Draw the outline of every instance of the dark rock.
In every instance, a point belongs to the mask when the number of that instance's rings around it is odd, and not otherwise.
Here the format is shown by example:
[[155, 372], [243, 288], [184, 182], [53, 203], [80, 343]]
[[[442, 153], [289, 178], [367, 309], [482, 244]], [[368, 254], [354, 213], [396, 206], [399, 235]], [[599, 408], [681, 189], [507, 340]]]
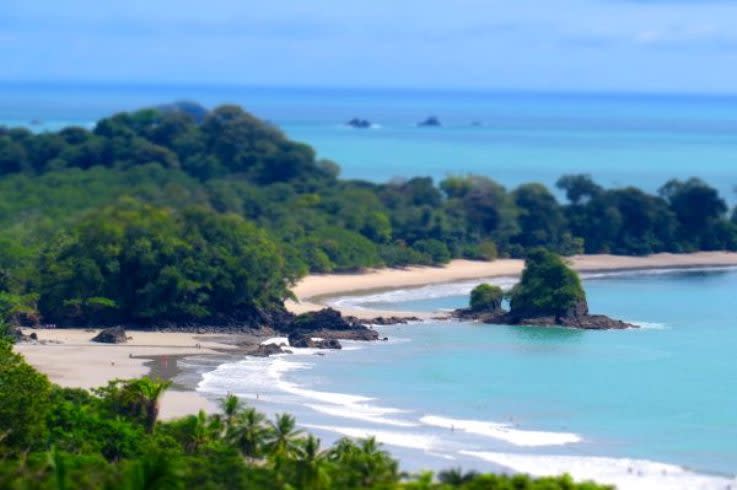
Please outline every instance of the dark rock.
[[11, 331], [11, 335], [15, 343], [24, 343], [29, 342], [32, 340], [38, 340], [35, 337], [34, 339], [35, 333], [31, 334], [31, 336], [25, 335], [19, 327]]
[[441, 122], [439, 120], [436, 116], [429, 116], [429, 117], [422, 121], [417, 124], [420, 127], [438, 127], [442, 126]]
[[395, 316], [385, 317], [380, 316], [375, 318], [365, 319], [356, 319], [357, 322], [365, 324], [381, 325], [385, 325], [406, 324], [410, 322], [423, 321], [419, 318], [414, 316], [404, 317], [399, 317]]
[[378, 332], [368, 327], [353, 317], [344, 317], [336, 310], [328, 308], [319, 311], [306, 313], [298, 316], [291, 321], [288, 325], [281, 327], [288, 332], [298, 332], [304, 334], [310, 333], [312, 337], [318, 337], [326, 339], [365, 340], [378, 340]]
[[118, 326], [104, 329], [96, 336], [91, 340], [94, 342], [116, 344], [122, 343], [126, 343], [128, 339], [125, 331], [122, 327]]
[[365, 119], [355, 118], [350, 119], [346, 124], [351, 127], [359, 129], [364, 129], [369, 128], [372, 126], [371, 122]]
[[286, 353], [291, 354], [292, 352], [290, 350], [284, 349], [282, 345], [270, 343], [271, 344], [261, 344], [253, 351], [249, 353], [249, 355], [259, 357], [267, 357], [271, 355], [278, 354]]
[[562, 314], [558, 315], [545, 315], [517, 312], [513, 313], [500, 310], [491, 312], [485, 311], [480, 312], [469, 309], [460, 309], [453, 312], [453, 317], [465, 320], [474, 320], [488, 324], [538, 326], [561, 326], [573, 328], [600, 330], [635, 328], [640, 328], [635, 325], [601, 315], [593, 315], [588, 312], [586, 300], [582, 300]]
[[32, 332], [29, 336], [30, 340], [37, 341], [38, 341], [38, 337], [36, 332]]
[[342, 349], [342, 346], [338, 340], [331, 338], [318, 340], [314, 340], [311, 334], [300, 332], [294, 332], [289, 334], [288, 339], [290, 346], [298, 348], [336, 349], [337, 350]]

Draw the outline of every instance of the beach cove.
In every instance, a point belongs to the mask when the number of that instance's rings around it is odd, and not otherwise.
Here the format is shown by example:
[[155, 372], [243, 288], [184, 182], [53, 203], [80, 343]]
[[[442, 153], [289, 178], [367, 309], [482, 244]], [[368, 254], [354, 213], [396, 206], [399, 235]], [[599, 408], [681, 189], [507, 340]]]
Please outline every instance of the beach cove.
[[[227, 392], [237, 393], [268, 413], [292, 411], [305, 426], [328, 440], [344, 435], [359, 438], [373, 433], [412, 467], [458, 465], [467, 468], [562, 472], [570, 471], [578, 478], [594, 478], [619, 482], [621, 488], [724, 488], [730, 477], [701, 475], [710, 468], [696, 465], [696, 472], [683, 471], [679, 464], [660, 466], [652, 461], [679, 462], [672, 459], [653, 458], [647, 450], [633, 453], [631, 447], [603, 444], [596, 432], [596, 421], [578, 417], [579, 428], [562, 414], [539, 413], [534, 407], [541, 401], [525, 399], [530, 393], [490, 393], [484, 379], [468, 378], [469, 373], [444, 372], [442, 367], [457, 364], [459, 351], [469, 360], [468, 346], [474, 346], [476, 365], [472, 372], [483, 371], [484, 363], [492, 362], [494, 377], [509, 371], [505, 361], [522, 368], [519, 348], [536, 354], [528, 362], [572, 349], [577, 364], [566, 368], [565, 358], [556, 360], [555, 368], [563, 381], [591, 361], [621, 354], [608, 333], [594, 333], [595, 337], [564, 329], [527, 329], [523, 327], [477, 327], [430, 320], [420, 324], [380, 327], [381, 333], [390, 337], [389, 343], [347, 343], [344, 350], [317, 358], [311, 350], [263, 359], [240, 357], [220, 336], [130, 331], [133, 342], [118, 347], [89, 344], [93, 332], [60, 330], [37, 331], [42, 339], [57, 340], [65, 344], [25, 345], [19, 347], [32, 364], [66, 386], [95, 386], [111, 378], [143, 375], [148, 369], [144, 356], [185, 356], [182, 364], [192, 381], [180, 390], [171, 392], [162, 400], [162, 415], [167, 418], [216, 407], [215, 400]], [[304, 307], [317, 307], [321, 301], [362, 317], [404, 311], [429, 318], [438, 312], [428, 307], [436, 299], [417, 305], [417, 292], [433, 286], [435, 296], [446, 287], [445, 301], [459, 301], [458, 286], [465, 288], [483, 278], [510, 282], [521, 269], [520, 261], [502, 260], [489, 263], [455, 261], [446, 267], [372, 271], [362, 274], [307, 277], [294, 288]], [[605, 273], [616, 277], [584, 279], [597, 309], [611, 313], [623, 293], [617, 290], [610, 301], [595, 291], [603, 285], [636, 279], [642, 286], [654, 278], [670, 277], [674, 274], [730, 274], [730, 268], [737, 263], [737, 254], [705, 253], [689, 255], [665, 255], [643, 258], [598, 256], [573, 258], [574, 267], [595, 276]], [[673, 327], [646, 321], [641, 332], [625, 333], [624, 357], [616, 362], [655, 362], [665, 354], [643, 352], [631, 360], [629, 352], [651, 336], [657, 336]], [[477, 386], [485, 401], [463, 399], [445, 383], [463, 376], [470, 386]], [[392, 295], [385, 312], [373, 309], [372, 297], [388, 292]], [[444, 407], [426, 398], [430, 392], [453, 402]], [[645, 318], [635, 314], [629, 321], [657, 320], [656, 315]], [[579, 351], [592, 340], [591, 352]], [[438, 385], [436, 376], [450, 377]], [[582, 388], [599, 385], [581, 381]], [[336, 376], [336, 372], [348, 372], [351, 376]], [[691, 273], [673, 271], [691, 268]], [[571, 460], [571, 451], [581, 457]], [[645, 480], [650, 486], [636, 487]]]

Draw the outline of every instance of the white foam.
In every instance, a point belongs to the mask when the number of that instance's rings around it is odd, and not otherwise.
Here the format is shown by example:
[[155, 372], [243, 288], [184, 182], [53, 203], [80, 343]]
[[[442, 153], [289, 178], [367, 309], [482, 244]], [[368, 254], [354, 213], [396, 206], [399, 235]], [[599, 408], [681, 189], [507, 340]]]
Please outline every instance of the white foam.
[[352, 404], [344, 406], [334, 405], [307, 404], [304, 405], [318, 412], [333, 416], [359, 420], [382, 425], [388, 425], [400, 427], [417, 427], [419, 424], [412, 422], [385, 417], [385, 414], [402, 412], [400, 410], [373, 406]]
[[[498, 276], [500, 277], [482, 278], [465, 281], [435, 284], [425, 286], [395, 289], [374, 294], [338, 297], [328, 300], [327, 304], [338, 308], [369, 309], [373, 303], [398, 303], [411, 301], [435, 299], [456, 296], [468, 296], [473, 288], [482, 283], [488, 283], [500, 286], [503, 290], [509, 290], [517, 283], [519, 278], [515, 276]], [[704, 266], [704, 267], [647, 269], [608, 271], [581, 273], [581, 278], [585, 280], [613, 277], [624, 277], [658, 275], [693, 272], [730, 271], [737, 270], [737, 266]]]
[[704, 490], [736, 488], [737, 480], [723, 477], [698, 474], [674, 465], [643, 460], [586, 456], [536, 455], [473, 451], [460, 451], [461, 454], [471, 456], [506, 467], [518, 472], [540, 477], [557, 475], [567, 473], [578, 481], [593, 480], [598, 483], [615, 485], [620, 490], [655, 490], [659, 489], [676, 490]]
[[487, 279], [478, 279], [470, 281], [436, 284], [421, 287], [397, 289], [368, 295], [339, 297], [331, 299], [328, 304], [335, 307], [347, 307], [361, 309], [372, 303], [391, 303], [418, 300], [433, 299], [454, 296], [467, 296], [475, 286], [483, 282], [495, 284], [505, 289], [510, 289], [518, 280], [514, 277], [495, 277]]
[[574, 433], [537, 431], [516, 429], [508, 424], [484, 421], [459, 419], [437, 416], [424, 416], [420, 420], [423, 424], [457, 430], [501, 440], [520, 447], [530, 447], [557, 446], [582, 442], [582, 437]]
[[661, 323], [652, 322], [636, 321], [629, 321], [627, 322], [637, 326], [641, 329], [648, 330], [664, 330], [668, 328], [665, 324]]
[[[285, 379], [285, 374], [293, 371], [311, 369], [313, 363], [300, 361], [300, 354], [307, 354], [318, 349], [296, 349], [293, 355], [285, 354], [262, 358], [247, 358], [239, 362], [222, 364], [213, 371], [204, 374], [198, 386], [198, 391], [220, 395], [232, 393], [245, 398], [267, 401], [277, 401], [297, 403], [311, 409], [328, 415], [399, 427], [411, 427], [420, 425], [414, 422], [392, 418], [386, 416], [405, 412], [398, 409], [371, 405], [373, 398], [357, 395], [316, 390], [310, 389]], [[274, 344], [280, 339], [270, 339]]]
[[368, 428], [354, 427], [330, 426], [306, 424], [304, 427], [315, 430], [323, 430], [338, 433], [351, 438], [360, 439], [365, 439], [371, 437], [375, 437], [380, 443], [401, 447], [429, 451], [435, 446], [436, 438], [432, 436], [406, 432], [376, 430]]
[[261, 342], [261, 345], [273, 345], [271, 344], [278, 345], [289, 345], [288, 338], [286, 337], [273, 337]]

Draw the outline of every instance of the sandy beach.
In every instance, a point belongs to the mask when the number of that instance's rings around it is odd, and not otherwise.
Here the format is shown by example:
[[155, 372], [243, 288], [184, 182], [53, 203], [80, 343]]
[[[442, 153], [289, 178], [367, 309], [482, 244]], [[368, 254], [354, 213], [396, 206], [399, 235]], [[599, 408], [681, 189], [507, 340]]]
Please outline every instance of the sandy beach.
[[[152, 359], [193, 355], [220, 354], [237, 349], [234, 345], [225, 343], [223, 334], [203, 334], [132, 331], [128, 333], [131, 338], [126, 344], [112, 345], [90, 342], [98, 331], [90, 329], [56, 329], [52, 330], [34, 330], [42, 342], [37, 344], [20, 344], [15, 347], [34, 367], [47, 374], [52, 381], [63, 386], [89, 388], [101, 386], [113, 379], [139, 377], [149, 373]], [[411, 267], [403, 269], [381, 269], [352, 274], [308, 275], [296, 285], [294, 291], [300, 302], [289, 301], [287, 306], [296, 313], [324, 308], [320, 301], [332, 296], [353, 293], [411, 287], [481, 278], [519, 275], [523, 268], [523, 260], [501, 259], [491, 262], [456, 260], [443, 267]], [[680, 255], [662, 254], [645, 257], [631, 257], [604, 255], [577, 256], [570, 259], [574, 268], [582, 272], [725, 266], [737, 266], [737, 253], [712, 252]], [[170, 418], [194, 413], [201, 409], [212, 411], [216, 409], [215, 403], [194, 391], [169, 390], [162, 399], [162, 418]], [[365, 317], [369, 314], [376, 316], [400, 315], [405, 312], [390, 312], [344, 309], [342, 313]], [[411, 312], [406, 315], [423, 316]]]
[[[524, 261], [517, 259], [501, 259], [489, 262], [462, 260], [454, 260], [442, 267], [411, 267], [400, 269], [376, 269], [358, 273], [313, 275], [303, 278], [293, 289], [298, 302], [289, 301], [286, 306], [295, 313], [317, 310], [324, 307], [322, 300], [326, 298], [345, 294], [421, 286], [475, 279], [506, 276], [517, 276], [523, 271]], [[582, 255], [570, 257], [569, 261], [574, 269], [580, 272], [638, 270], [656, 269], [737, 266], [737, 253], [729, 252], [700, 252], [689, 254], [658, 254], [640, 257], [608, 255]], [[395, 312], [358, 310], [345, 308], [340, 310], [345, 314], [364, 317], [368, 314], [376, 316], [407, 315], [422, 316], [416, 312]]]
[[[99, 331], [88, 329], [44, 329], [36, 330], [24, 329], [25, 333], [35, 332], [42, 344], [17, 344], [14, 349], [23, 355], [29, 363], [42, 372], [48, 375], [51, 381], [65, 387], [91, 388], [105, 385], [108, 381], [118, 378], [125, 379], [138, 377], [148, 374], [151, 369], [144, 364], [159, 356], [165, 356], [160, 361], [166, 363], [169, 356], [216, 354], [235, 347], [221, 342], [223, 335], [133, 331], [127, 332], [131, 339], [125, 344], [102, 344], [89, 341]], [[217, 404], [193, 391], [170, 390], [164, 394], [161, 404], [161, 418], [173, 418], [194, 413], [200, 410], [215, 411]]]

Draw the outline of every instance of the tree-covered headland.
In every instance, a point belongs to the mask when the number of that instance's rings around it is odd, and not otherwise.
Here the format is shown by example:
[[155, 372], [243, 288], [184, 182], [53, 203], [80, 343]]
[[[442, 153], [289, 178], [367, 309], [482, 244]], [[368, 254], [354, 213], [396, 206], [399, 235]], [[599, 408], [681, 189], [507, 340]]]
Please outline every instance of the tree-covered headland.
[[522, 257], [540, 245], [559, 254], [592, 253], [638, 254], [737, 249], [737, 225], [722, 196], [699, 179], [667, 182], [655, 196], [633, 188], [604, 189], [585, 175], [566, 175], [557, 182], [568, 202], [559, 203], [550, 190], [534, 182], [509, 190], [487, 176], [451, 176], [436, 185], [430, 178], [417, 177], [380, 184], [339, 178], [338, 164], [318, 159], [310, 146], [289, 140], [279, 130], [235, 106], [225, 105], [209, 110], [188, 103], [119, 114], [100, 120], [92, 130], [76, 127], [37, 134], [22, 128], [0, 128], [0, 315], [18, 323], [99, 324], [211, 323], [255, 321], [280, 307], [293, 281], [308, 272], [349, 271], [367, 267], [444, 263], [453, 258], [492, 259], [498, 256]]

